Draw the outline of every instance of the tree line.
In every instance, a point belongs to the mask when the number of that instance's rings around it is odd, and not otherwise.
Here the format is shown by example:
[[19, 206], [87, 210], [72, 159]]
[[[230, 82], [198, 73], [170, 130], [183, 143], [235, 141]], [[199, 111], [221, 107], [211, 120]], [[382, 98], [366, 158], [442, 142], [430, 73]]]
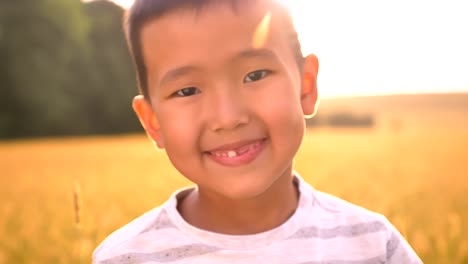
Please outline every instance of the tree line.
[[122, 29], [123, 10], [111, 2], [99, 1], [84, 4], [79, 0], [58, 1], [54, 0], [0, 0], [0, 139], [27, 137], [124, 133], [142, 130], [131, 108], [131, 99], [137, 92], [134, 69], [126, 45]]

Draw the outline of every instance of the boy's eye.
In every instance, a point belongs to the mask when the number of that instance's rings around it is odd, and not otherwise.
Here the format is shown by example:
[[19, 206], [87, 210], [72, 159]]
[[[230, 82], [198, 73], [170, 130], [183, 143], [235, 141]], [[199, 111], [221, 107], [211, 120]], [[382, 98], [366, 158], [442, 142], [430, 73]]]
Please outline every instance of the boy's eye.
[[244, 82], [254, 82], [262, 79], [266, 77], [270, 72], [271, 71], [265, 70], [256, 70], [258, 71], [254, 71], [247, 74], [244, 80]]
[[200, 90], [198, 88], [194, 87], [189, 87], [178, 90], [174, 94], [174, 96], [179, 97], [185, 97], [194, 95], [200, 93]]

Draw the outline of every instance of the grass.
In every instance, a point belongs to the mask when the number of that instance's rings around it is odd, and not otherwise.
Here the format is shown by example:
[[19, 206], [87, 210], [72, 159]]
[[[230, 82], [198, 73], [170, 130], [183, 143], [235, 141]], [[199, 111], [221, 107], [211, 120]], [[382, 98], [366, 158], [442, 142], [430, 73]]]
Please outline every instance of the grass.
[[[109, 233], [150, 209], [166, 200], [174, 190], [189, 183], [174, 170], [162, 151], [155, 151], [145, 136], [138, 135], [126, 136], [30, 140], [0, 143], [0, 263], [90, 263], [90, 253]], [[428, 128], [394, 131], [378, 128], [355, 130], [333, 130], [329, 129], [309, 130], [296, 160], [296, 170], [317, 189], [329, 192], [357, 204], [386, 215], [390, 220], [404, 235], [425, 263], [468, 263], [468, 198], [467, 164], [468, 150], [468, 129]]]

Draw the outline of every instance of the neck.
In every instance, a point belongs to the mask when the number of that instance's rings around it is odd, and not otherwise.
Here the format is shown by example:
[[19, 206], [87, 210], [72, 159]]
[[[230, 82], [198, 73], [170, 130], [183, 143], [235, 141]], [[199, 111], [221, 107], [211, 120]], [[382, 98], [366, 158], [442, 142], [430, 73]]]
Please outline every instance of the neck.
[[238, 200], [234, 200], [218, 195], [207, 195], [201, 190], [191, 192], [188, 196], [179, 203], [178, 209], [184, 219], [192, 225], [198, 228], [218, 233], [234, 235], [240, 235], [253, 234], [268, 231], [282, 224], [295, 212], [298, 202], [298, 191], [292, 180], [292, 169], [288, 169], [281, 177], [276, 180], [270, 188], [260, 195], [253, 198]]

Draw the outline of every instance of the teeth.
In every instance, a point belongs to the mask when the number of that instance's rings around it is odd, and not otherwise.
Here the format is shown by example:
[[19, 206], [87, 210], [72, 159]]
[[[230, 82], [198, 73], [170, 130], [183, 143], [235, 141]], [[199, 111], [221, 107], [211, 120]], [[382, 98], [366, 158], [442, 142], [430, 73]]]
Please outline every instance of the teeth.
[[236, 157], [250, 151], [254, 150], [259, 147], [261, 143], [259, 142], [257, 142], [247, 146], [244, 146], [236, 150], [218, 151], [211, 152], [212, 155], [218, 157], [227, 157], [231, 158]]
[[236, 151], [231, 150], [229, 151], [224, 151], [212, 152], [212, 155], [219, 157], [228, 157], [230, 158], [235, 157], [239, 155]]

